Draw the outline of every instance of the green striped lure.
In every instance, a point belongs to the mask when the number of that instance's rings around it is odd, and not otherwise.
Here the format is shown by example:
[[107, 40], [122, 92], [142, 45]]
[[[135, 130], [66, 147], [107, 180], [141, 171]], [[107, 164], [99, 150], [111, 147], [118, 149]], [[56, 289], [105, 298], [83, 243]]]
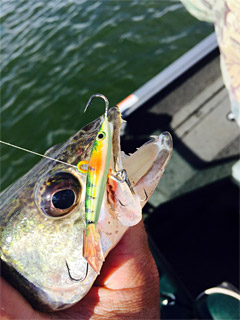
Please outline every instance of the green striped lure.
[[[99, 273], [104, 259], [100, 240], [100, 236], [97, 229], [97, 226], [106, 185], [110, 167], [112, 144], [112, 135], [110, 126], [107, 115], [109, 103], [106, 97], [100, 94], [96, 94], [91, 96], [84, 111], [86, 111], [94, 98], [98, 97], [103, 98], [106, 104], [105, 118], [99, 130], [94, 142], [89, 162], [81, 161], [78, 165], [78, 170], [87, 174], [85, 204], [85, 211], [86, 229], [83, 236], [83, 256], [96, 272]], [[81, 165], [85, 165], [88, 164], [88, 170], [83, 170]]]

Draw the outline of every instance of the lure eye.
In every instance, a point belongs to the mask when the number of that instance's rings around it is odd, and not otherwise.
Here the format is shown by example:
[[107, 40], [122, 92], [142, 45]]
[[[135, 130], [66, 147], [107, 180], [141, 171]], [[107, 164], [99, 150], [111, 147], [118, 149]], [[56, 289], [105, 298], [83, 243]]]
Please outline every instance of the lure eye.
[[75, 208], [79, 201], [81, 194], [81, 187], [80, 183], [76, 177], [69, 173], [63, 172], [59, 172], [49, 177], [40, 187], [37, 194], [38, 203], [43, 213], [48, 216], [53, 217], [60, 217], [64, 216], [69, 213]]
[[99, 141], [104, 140], [106, 137], [106, 133], [104, 131], [100, 131], [98, 134], [97, 139]]

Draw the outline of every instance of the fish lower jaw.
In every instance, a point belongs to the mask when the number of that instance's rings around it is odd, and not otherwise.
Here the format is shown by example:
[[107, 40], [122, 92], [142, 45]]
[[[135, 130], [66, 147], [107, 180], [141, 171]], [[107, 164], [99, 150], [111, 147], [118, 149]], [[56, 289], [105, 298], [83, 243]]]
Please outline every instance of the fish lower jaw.
[[[66, 284], [58, 282], [55, 286], [53, 283], [46, 285], [46, 282], [44, 285], [44, 280], [40, 283], [31, 278], [31, 276], [27, 274], [22, 272], [17, 266], [8, 264], [7, 259], [1, 256], [1, 272], [3, 277], [13, 286], [20, 291], [23, 296], [29, 301], [34, 308], [41, 311], [52, 312], [65, 309], [70, 307], [76, 303], [80, 300], [87, 294], [91, 287], [97, 276], [96, 272], [90, 268], [89, 269], [87, 276], [83, 281], [76, 281], [72, 280], [67, 276]], [[58, 279], [58, 275], [54, 274], [53, 277]]]

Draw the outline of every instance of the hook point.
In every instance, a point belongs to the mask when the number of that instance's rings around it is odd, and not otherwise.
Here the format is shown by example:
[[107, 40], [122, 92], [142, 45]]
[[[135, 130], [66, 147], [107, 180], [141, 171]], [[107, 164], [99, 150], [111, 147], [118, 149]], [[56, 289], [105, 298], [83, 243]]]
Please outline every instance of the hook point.
[[105, 102], [105, 118], [107, 118], [107, 115], [109, 107], [109, 103], [108, 99], [103, 95], [98, 93], [93, 95], [92, 95], [88, 101], [88, 102], [84, 110], [85, 113], [86, 111], [90, 105], [92, 103], [93, 99], [98, 98], [102, 98]]

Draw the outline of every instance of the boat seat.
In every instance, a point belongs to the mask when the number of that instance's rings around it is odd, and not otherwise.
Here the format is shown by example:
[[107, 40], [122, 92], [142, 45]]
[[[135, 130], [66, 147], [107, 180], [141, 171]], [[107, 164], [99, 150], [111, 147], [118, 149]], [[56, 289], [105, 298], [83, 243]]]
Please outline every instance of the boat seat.
[[230, 284], [225, 282], [217, 287], [211, 288], [206, 290], [198, 296], [195, 302], [196, 311], [199, 319], [211, 319], [218, 320], [216, 319], [227, 320], [232, 319], [232, 320], [240, 318], [240, 295], [236, 288]]

